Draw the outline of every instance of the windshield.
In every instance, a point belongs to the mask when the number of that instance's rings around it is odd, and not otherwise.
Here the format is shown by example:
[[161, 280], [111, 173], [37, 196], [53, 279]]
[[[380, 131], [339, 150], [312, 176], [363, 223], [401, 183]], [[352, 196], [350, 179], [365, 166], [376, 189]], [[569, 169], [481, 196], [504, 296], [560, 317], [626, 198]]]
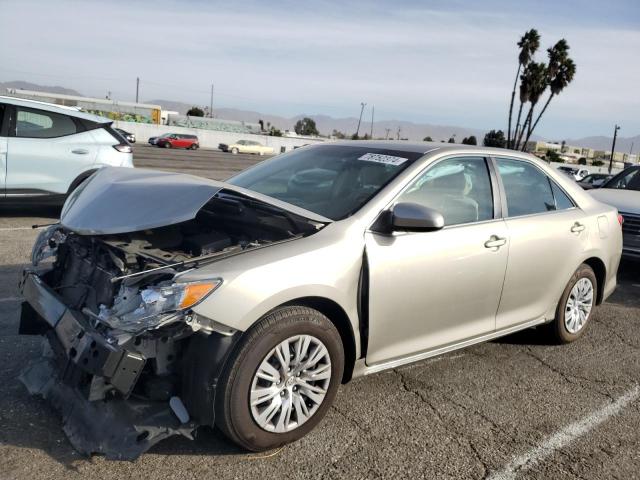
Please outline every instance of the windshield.
[[320, 145], [296, 150], [264, 162], [230, 179], [229, 183], [255, 191], [294, 205], [334, 220], [346, 218], [357, 211], [403, 170], [424, 154], [367, 147], [336, 145]]
[[623, 189], [640, 191], [640, 167], [633, 167], [625, 170], [615, 176], [602, 186], [602, 188]]

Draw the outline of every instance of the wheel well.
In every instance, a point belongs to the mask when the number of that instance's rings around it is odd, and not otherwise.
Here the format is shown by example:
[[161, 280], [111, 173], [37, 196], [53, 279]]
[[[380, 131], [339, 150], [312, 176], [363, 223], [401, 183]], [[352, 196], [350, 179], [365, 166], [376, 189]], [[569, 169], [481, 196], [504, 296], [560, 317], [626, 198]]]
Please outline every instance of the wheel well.
[[74, 179], [71, 183], [67, 192], [67, 196], [68, 195], [74, 191], [80, 184], [90, 176], [98, 170], [96, 169], [93, 169], [83, 172]]
[[341, 306], [332, 300], [322, 297], [303, 297], [288, 302], [284, 305], [300, 305], [315, 309], [327, 317], [336, 327], [341, 337], [345, 356], [345, 366], [343, 376], [342, 383], [346, 383], [351, 380], [355, 362], [355, 340], [352, 326], [348, 316]]
[[584, 263], [590, 266], [594, 272], [596, 277], [597, 285], [597, 290], [596, 305], [601, 304], [603, 300], [604, 290], [604, 286], [606, 278], [606, 268], [604, 262], [600, 258], [596, 257], [592, 257], [584, 261]]

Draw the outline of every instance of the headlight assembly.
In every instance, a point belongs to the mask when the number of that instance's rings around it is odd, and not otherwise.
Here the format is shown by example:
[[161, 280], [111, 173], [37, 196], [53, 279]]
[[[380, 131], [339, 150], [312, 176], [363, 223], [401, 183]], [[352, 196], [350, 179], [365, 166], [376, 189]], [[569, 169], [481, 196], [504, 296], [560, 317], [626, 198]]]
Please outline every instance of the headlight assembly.
[[58, 246], [66, 240], [66, 236], [61, 229], [59, 224], [55, 224], [41, 231], [38, 236], [32, 250], [31, 259], [32, 265], [36, 266], [45, 259], [56, 255]]
[[111, 308], [101, 305], [98, 317], [103, 322], [115, 329], [133, 333], [156, 328], [160, 326], [182, 318], [185, 311], [199, 303], [222, 284], [221, 278], [209, 281], [181, 283], [145, 287], [137, 292], [133, 292], [131, 287], [123, 287], [114, 302]]

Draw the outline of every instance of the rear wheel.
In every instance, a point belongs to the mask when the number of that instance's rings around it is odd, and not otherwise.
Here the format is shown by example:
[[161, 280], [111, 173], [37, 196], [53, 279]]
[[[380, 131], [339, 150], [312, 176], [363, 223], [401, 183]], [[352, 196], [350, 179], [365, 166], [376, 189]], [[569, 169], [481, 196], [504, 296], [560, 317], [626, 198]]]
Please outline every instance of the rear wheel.
[[196, 144], [192, 144], [189, 148], [192, 150], [194, 150], [198, 149], [198, 145]]
[[315, 427], [323, 418], [333, 401], [342, 378], [344, 363], [344, 354], [340, 336], [334, 325], [321, 313], [310, 308], [299, 306], [286, 306], [278, 309], [268, 314], [245, 334], [245, 338], [229, 360], [216, 396], [216, 424], [232, 441], [251, 451], [260, 451], [277, 447], [299, 439]]
[[576, 271], [569, 281], [558, 304], [554, 321], [548, 325], [549, 332], [557, 343], [569, 343], [575, 341], [584, 334], [596, 301], [598, 284], [592, 268], [586, 264], [582, 264]]

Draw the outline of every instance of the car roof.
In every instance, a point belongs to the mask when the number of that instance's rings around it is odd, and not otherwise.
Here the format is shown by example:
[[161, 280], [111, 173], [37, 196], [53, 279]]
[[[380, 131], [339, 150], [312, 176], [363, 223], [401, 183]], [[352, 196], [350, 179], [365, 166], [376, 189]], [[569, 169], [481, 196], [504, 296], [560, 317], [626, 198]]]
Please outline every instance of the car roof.
[[52, 103], [6, 96], [0, 96], [0, 103], [10, 104], [15, 106], [19, 106], [29, 108], [33, 108], [71, 116], [103, 124], [113, 123], [112, 119], [80, 111], [75, 107], [52, 104]]
[[468, 145], [437, 142], [413, 142], [398, 140], [341, 140], [322, 143], [325, 145], [343, 145], [364, 147], [393, 150], [401, 152], [420, 153], [424, 154], [433, 152], [444, 153], [450, 152], [455, 153], [465, 153], [482, 154], [496, 156], [502, 156], [517, 157], [540, 160], [529, 153], [501, 148], [488, 147], [477, 145]]

